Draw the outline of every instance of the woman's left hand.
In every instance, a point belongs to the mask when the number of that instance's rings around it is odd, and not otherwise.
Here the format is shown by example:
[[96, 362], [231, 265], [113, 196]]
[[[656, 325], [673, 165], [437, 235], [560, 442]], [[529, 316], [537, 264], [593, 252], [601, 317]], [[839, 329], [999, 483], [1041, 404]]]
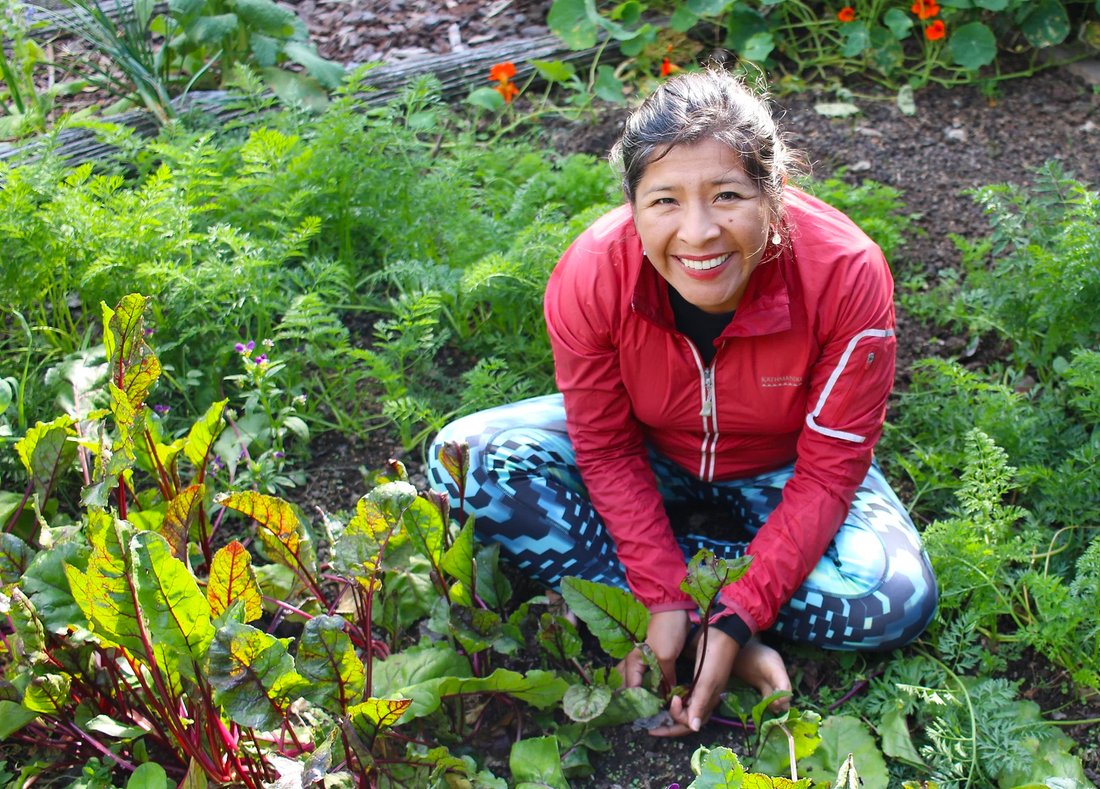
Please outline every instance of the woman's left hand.
[[686, 699], [676, 696], [671, 701], [669, 711], [674, 723], [652, 729], [649, 733], [654, 736], [667, 737], [677, 737], [699, 731], [708, 720], [720, 701], [721, 695], [725, 690], [740, 648], [736, 641], [716, 628], [709, 628], [705, 652], [697, 650], [696, 672], [699, 676]]

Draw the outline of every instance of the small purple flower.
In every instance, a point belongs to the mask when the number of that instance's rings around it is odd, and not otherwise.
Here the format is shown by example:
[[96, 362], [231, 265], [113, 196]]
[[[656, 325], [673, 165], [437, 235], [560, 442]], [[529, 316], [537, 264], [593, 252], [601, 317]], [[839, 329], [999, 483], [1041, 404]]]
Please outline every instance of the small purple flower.
[[280, 451], [275, 451], [273, 456], [277, 459], [281, 459], [285, 457], [285, 456], [284, 452]]
[[143, 331], [144, 336], [149, 336], [153, 334], [154, 332], [154, 328], [152, 327], [145, 327]]
[[166, 414], [170, 411], [170, 406], [162, 404], [154, 404], [152, 407], [157, 414], [162, 416]]
[[268, 358], [266, 354], [261, 354], [254, 359], [255, 363], [259, 365], [263, 365], [268, 363]]
[[215, 471], [222, 469], [224, 466], [223, 462], [220, 456], [215, 455], [212, 460], [211, 464]]
[[245, 351], [245, 347], [243, 343], [237, 342], [234, 347], [235, 352], [239, 353], [243, 353]]

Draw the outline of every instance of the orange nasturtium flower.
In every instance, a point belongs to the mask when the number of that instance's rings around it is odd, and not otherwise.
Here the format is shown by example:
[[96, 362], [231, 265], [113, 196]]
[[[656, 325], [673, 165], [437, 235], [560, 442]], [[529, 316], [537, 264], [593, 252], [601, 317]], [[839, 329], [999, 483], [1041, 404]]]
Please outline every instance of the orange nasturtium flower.
[[939, 14], [940, 8], [936, 0], [914, 0], [911, 9], [912, 13], [918, 17], [922, 21], [934, 17]]
[[[662, 78], [667, 77], [676, 72], [681, 70], [680, 67], [673, 63], [667, 54], [663, 59], [661, 64], [660, 75]], [[667, 53], [671, 54], [673, 48], [670, 44], [667, 49]]]
[[856, 17], [855, 9], [849, 5], [845, 7], [841, 8], [837, 15], [838, 20], [843, 23], [848, 23], [854, 21]]
[[504, 99], [506, 103], [510, 103], [520, 92], [519, 88], [510, 80], [517, 74], [515, 64], [511, 62], [501, 62], [493, 65], [490, 69], [489, 80], [497, 82], [493, 89], [497, 91]]
[[516, 76], [516, 68], [513, 62], [503, 62], [492, 65], [490, 69], [489, 80], [500, 82], [505, 82], [509, 81]]
[[520, 92], [517, 86], [513, 83], [509, 81], [500, 81], [493, 89], [497, 91], [504, 99], [506, 103], [511, 103], [512, 101]]
[[937, 19], [924, 29], [924, 34], [927, 40], [932, 41], [942, 40], [946, 34], [946, 30], [944, 22], [941, 20]]

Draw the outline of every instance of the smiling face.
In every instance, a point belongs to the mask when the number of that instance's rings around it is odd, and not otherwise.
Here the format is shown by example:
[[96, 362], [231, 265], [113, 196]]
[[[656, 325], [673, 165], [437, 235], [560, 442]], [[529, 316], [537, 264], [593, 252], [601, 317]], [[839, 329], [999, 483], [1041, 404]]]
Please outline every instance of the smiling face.
[[690, 303], [709, 313], [732, 312], [739, 303], [751, 274], [762, 258], [769, 232], [769, 215], [765, 198], [746, 173], [737, 153], [718, 140], [708, 139], [698, 143], [676, 146], [649, 163], [638, 183], [633, 204], [634, 221], [647, 256], [660, 275]]

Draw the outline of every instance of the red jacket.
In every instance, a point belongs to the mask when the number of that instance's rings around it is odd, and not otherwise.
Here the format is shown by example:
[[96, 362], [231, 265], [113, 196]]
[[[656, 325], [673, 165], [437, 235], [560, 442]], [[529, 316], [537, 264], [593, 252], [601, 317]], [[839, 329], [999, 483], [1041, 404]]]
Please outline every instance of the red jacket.
[[692, 341], [676, 330], [665, 282], [644, 257], [629, 206], [618, 207], [597, 221], [572, 244], [555, 268], [546, 290], [545, 313], [555, 359], [557, 385], [564, 396], [568, 429], [587, 491], [613, 537], [632, 592], [654, 612], [695, 606], [679, 586], [687, 571], [647, 460], [647, 444], [702, 480], [725, 480], [755, 475], [796, 462], [780, 503], [748, 546], [754, 560], [746, 576], [722, 590], [721, 601], [755, 632], [772, 626], [778, 611], [812, 570], [848, 513], [856, 489], [866, 476], [882, 426], [894, 375], [895, 348], [891, 274], [880, 249], [841, 212], [793, 188], [786, 189], [786, 245], [767, 249], [731, 321], [718, 340], [714, 362], [706, 369]]

